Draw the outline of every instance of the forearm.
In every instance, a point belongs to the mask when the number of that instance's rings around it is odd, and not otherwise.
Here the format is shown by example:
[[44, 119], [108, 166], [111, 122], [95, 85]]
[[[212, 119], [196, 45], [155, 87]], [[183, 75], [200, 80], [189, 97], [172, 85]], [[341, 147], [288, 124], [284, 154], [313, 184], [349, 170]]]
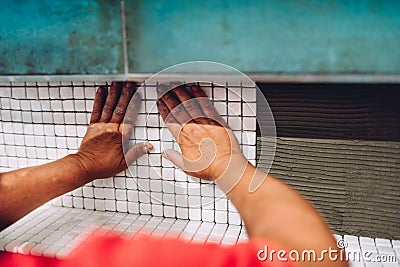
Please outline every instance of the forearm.
[[1, 174], [0, 179], [0, 230], [6, 227], [41, 205], [54, 198], [83, 185], [88, 182], [86, 173], [82, 169], [75, 155], [70, 155], [59, 160], [46, 164], [38, 166], [21, 169]]
[[[263, 183], [255, 192], [251, 193], [249, 191], [250, 182], [254, 175], [266, 177], [266, 174], [256, 168], [249, 163], [247, 163], [244, 173], [238, 184], [228, 193], [228, 196], [236, 207], [243, 218], [246, 228], [250, 237], [256, 238], [260, 238], [277, 242], [289, 250], [296, 250], [301, 254], [302, 251], [312, 249], [320, 256], [321, 251], [330, 248], [337, 249], [336, 243], [328, 226], [320, 215], [307, 200], [294, 190], [287, 185], [272, 176], [268, 175]], [[312, 266], [323, 266], [328, 262], [304, 262], [299, 265]], [[346, 263], [337, 261], [339, 262], [329, 262], [329, 266], [346, 266]], [[329, 260], [327, 255], [325, 260]]]

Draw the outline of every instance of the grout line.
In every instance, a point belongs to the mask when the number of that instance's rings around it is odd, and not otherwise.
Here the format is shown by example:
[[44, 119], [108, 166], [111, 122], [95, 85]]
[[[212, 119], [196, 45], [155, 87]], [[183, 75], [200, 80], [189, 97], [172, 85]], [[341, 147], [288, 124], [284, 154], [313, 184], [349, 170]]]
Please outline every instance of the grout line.
[[124, 73], [127, 74], [129, 73], [128, 51], [127, 44], [127, 35], [126, 26], [127, 28], [126, 21], [125, 4], [125, 0], [121, 0], [120, 2], [121, 22], [122, 35], [123, 53], [124, 69]]

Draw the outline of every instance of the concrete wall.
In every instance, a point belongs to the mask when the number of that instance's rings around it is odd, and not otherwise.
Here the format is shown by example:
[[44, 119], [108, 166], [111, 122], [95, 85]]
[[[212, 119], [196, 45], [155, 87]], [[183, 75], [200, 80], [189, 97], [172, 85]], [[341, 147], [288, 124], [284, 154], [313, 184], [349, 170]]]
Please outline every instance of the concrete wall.
[[[268, 100], [276, 120], [277, 130], [277, 149], [271, 173], [291, 185], [305, 195], [325, 217], [335, 231], [341, 234], [351, 234], [363, 236], [380, 237], [400, 239], [400, 141], [400, 115], [398, 85], [355, 85], [333, 84], [329, 85], [315, 84], [304, 85], [294, 84], [262, 84], [261, 87]], [[258, 153], [265, 153], [268, 148], [258, 145]], [[262, 120], [262, 108], [258, 107], [258, 118]], [[265, 162], [259, 162], [259, 167], [265, 168]]]

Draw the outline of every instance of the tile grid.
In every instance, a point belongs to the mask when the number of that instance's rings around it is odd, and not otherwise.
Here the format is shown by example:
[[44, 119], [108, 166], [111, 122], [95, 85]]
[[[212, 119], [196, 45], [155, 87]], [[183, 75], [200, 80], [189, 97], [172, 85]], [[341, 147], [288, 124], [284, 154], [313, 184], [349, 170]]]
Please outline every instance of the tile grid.
[[156, 237], [181, 238], [189, 242], [204, 243], [211, 243], [223, 245], [228, 245], [247, 240], [247, 235], [242, 226], [215, 223], [162, 217], [147, 215], [132, 214], [119, 212], [99, 211], [62, 207], [46, 204], [31, 213], [0, 233], [0, 250], [27, 254], [61, 258], [65, 257], [91, 234], [106, 235], [111, 234], [115, 235], [122, 234], [126, 238], [132, 239], [137, 237], [138, 233], [150, 234]]
[[[145, 85], [142, 94], [144, 100], [139, 112], [135, 136], [137, 141], [150, 141], [155, 147], [154, 152], [139, 159], [130, 169], [131, 173], [127, 171], [119, 174], [112, 178], [97, 180], [52, 201], [52, 205], [107, 211], [115, 211], [175, 218], [241, 225], [241, 219], [235, 208], [215, 185], [189, 177], [160, 156], [161, 148], [179, 148], [168, 131], [162, 131], [161, 120], [155, 106], [157, 98], [154, 85]], [[0, 84], [1, 94], [0, 142], [5, 145], [0, 147], [1, 171], [45, 163], [77, 151], [80, 142], [85, 132], [93, 103], [95, 90], [99, 83], [72, 83], [68, 82], [54, 83], [21, 83], [16, 82], [9, 84]], [[254, 164], [255, 156], [255, 89], [236, 85], [229, 92], [223, 88], [206, 88], [207, 93], [214, 99], [215, 105], [231, 126], [242, 145], [243, 151]], [[243, 98], [249, 103], [244, 104]], [[253, 114], [249, 108], [253, 108]]]
[[[243, 226], [228, 224], [197, 221], [127, 213], [106, 211], [99, 211], [62, 207], [46, 204], [26, 216], [0, 233], [0, 250], [35, 255], [42, 255], [50, 257], [64, 258], [86, 238], [90, 235], [115, 235], [122, 234], [126, 238], [133, 239], [137, 237], [138, 232], [150, 234], [155, 237], [181, 238], [189, 242], [202, 243], [212, 243], [222, 245], [230, 245], [247, 240], [247, 235]], [[379, 238], [361, 237], [350, 235], [335, 235], [336, 240], [344, 240], [346, 244], [346, 252], [349, 256], [351, 267], [400, 267], [400, 240], [392, 240]], [[371, 262], [351, 256], [371, 252], [371, 260], [379, 256], [383, 262]]]
[[392, 240], [380, 238], [362, 237], [351, 235], [335, 235], [336, 241], [344, 240], [346, 255], [348, 255], [349, 263], [350, 267], [396, 267], [400, 266], [400, 240]]
[[[111, 178], [98, 180], [64, 195], [41, 207], [0, 233], [0, 250], [62, 258], [77, 246], [95, 228], [105, 232], [114, 231], [131, 233], [141, 229], [150, 234], [161, 236], [178, 236], [191, 242], [201, 242], [223, 244], [234, 244], [239, 241], [246, 240], [247, 236], [239, 216], [232, 204], [225, 198], [213, 197], [222, 194], [215, 185], [192, 179], [160, 157], [161, 147], [179, 149], [167, 133], [160, 130], [162, 126], [157, 112], [152, 109], [156, 99], [154, 91], [150, 90], [153, 86], [146, 86], [143, 93], [145, 100], [139, 113], [135, 136], [138, 141], [149, 141], [155, 144], [156, 151], [140, 159], [132, 168], [132, 173], [126, 171]], [[1, 102], [0, 133], [0, 172], [48, 162], [76, 151], [85, 132], [92, 107], [95, 89], [100, 84], [92, 83], [24, 83], [0, 83]], [[250, 112], [249, 107], [255, 112], [255, 92], [240, 85], [232, 87], [232, 91], [208, 89], [205, 91], [211, 96], [217, 109], [229, 123], [241, 143], [243, 152], [254, 162], [255, 156], [255, 114]], [[400, 241], [344, 235], [335, 237], [347, 241], [347, 251], [370, 251], [378, 255], [394, 256], [398, 262], [387, 263], [351, 262], [350, 266], [398, 266], [400, 255]], [[244, 106], [242, 98], [249, 102]], [[191, 209], [190, 205], [199, 205]]]

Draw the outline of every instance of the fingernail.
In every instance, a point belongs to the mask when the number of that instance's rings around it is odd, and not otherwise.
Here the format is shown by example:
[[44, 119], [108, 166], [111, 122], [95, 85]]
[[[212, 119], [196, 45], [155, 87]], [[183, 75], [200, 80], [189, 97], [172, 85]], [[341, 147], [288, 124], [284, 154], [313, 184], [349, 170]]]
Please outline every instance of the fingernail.
[[98, 94], [102, 94], [104, 89], [104, 87], [102, 86], [100, 86], [97, 91]]
[[153, 147], [150, 143], [146, 143], [144, 146], [144, 149], [146, 153], [147, 153], [153, 149]]
[[132, 83], [128, 81], [129, 82], [125, 82], [125, 88], [131, 88], [132, 87]]
[[162, 157], [167, 159], [167, 156], [164, 150], [161, 154]]

